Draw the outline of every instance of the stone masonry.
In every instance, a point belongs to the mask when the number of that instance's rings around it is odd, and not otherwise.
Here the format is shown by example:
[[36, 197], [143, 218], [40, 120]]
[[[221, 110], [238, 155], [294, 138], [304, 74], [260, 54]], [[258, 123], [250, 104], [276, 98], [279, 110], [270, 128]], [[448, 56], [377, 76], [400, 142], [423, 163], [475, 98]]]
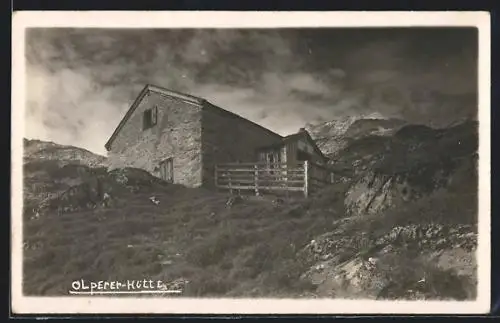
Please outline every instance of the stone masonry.
[[[159, 177], [159, 167], [160, 162], [173, 156], [173, 182], [191, 187], [201, 186], [202, 180], [201, 157], [201, 107], [189, 102], [150, 91], [142, 100], [134, 112], [118, 133], [111, 145], [108, 153], [110, 169], [128, 167], [141, 168]], [[157, 125], [149, 129], [143, 131], [143, 112], [153, 106], [158, 105]]]

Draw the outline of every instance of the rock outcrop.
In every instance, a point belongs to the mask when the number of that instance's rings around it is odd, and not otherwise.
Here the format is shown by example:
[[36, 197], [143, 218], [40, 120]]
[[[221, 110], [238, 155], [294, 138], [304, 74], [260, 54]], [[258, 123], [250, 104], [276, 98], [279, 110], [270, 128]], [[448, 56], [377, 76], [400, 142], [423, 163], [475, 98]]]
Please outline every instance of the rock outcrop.
[[154, 192], [156, 189], [165, 187], [169, 184], [160, 179], [141, 169], [127, 168], [122, 169], [115, 169], [109, 172], [93, 172], [83, 178], [77, 185], [73, 185], [58, 195], [45, 200], [38, 205], [37, 211], [43, 214], [44, 212], [57, 211], [59, 214], [84, 210], [91, 209], [115, 206], [119, 203], [125, 203], [127, 202], [116, 198], [124, 195], [128, 192], [136, 193], [143, 192]]
[[97, 174], [101, 174], [106, 172], [107, 159], [103, 156], [95, 154], [87, 150], [73, 146], [61, 145], [51, 142], [24, 139], [23, 160], [23, 180], [24, 208], [31, 212], [42, 203], [58, 196], [68, 189], [73, 186], [82, 184], [85, 180]]
[[[345, 201], [346, 211], [349, 215], [363, 215], [381, 212], [397, 203], [403, 203], [410, 200], [418, 199], [446, 186], [452, 181], [463, 174], [471, 175], [462, 184], [477, 187], [477, 123], [466, 123], [449, 129], [433, 129], [421, 126], [417, 127], [411, 126], [403, 127], [394, 136], [370, 141], [362, 138], [362, 145], [358, 142], [346, 148], [339, 164], [347, 165], [348, 172], [352, 179], [352, 184], [347, 192]], [[378, 149], [374, 151], [374, 147], [366, 147], [372, 143], [378, 143]]]
[[435, 298], [437, 289], [446, 291], [438, 297], [444, 299], [463, 299], [474, 297], [474, 286], [468, 286], [475, 284], [476, 266], [475, 252], [477, 245], [477, 233], [474, 225], [450, 225], [429, 224], [425, 225], [415, 225], [397, 226], [385, 234], [376, 237], [367, 232], [356, 235], [349, 235], [346, 231], [340, 230], [323, 235], [312, 241], [299, 254], [311, 264], [310, 270], [302, 275], [302, 279], [310, 281], [317, 286], [316, 294], [322, 296], [348, 298], [395, 298], [424, 299], [428, 297]]

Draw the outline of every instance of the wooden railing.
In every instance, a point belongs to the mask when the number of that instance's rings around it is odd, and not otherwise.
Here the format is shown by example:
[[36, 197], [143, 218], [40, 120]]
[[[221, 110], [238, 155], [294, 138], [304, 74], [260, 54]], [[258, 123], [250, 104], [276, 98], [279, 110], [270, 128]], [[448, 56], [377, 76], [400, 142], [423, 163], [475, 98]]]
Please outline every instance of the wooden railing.
[[311, 193], [331, 183], [333, 179], [330, 171], [323, 166], [308, 161], [299, 163], [296, 167], [289, 167], [284, 163], [241, 163], [219, 164], [215, 166], [215, 184], [218, 189], [227, 189], [232, 193], [235, 191], [252, 191], [257, 195], [261, 195], [262, 191], [280, 191], [291, 192], [289, 191], [302, 192], [306, 197]]

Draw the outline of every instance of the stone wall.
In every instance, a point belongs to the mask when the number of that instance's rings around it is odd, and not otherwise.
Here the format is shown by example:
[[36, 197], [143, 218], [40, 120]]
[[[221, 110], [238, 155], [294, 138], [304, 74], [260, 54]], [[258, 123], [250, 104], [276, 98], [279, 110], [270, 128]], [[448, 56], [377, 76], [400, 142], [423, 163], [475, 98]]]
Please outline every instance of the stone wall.
[[258, 159], [256, 149], [261, 147], [278, 143], [282, 140], [280, 136], [247, 120], [208, 104], [204, 108], [202, 114], [202, 135], [203, 185], [209, 187], [214, 186], [214, 166], [218, 163], [251, 162], [256, 162]]
[[[191, 187], [201, 186], [202, 180], [201, 153], [201, 107], [197, 105], [177, 99], [150, 92], [143, 99], [135, 111], [117, 135], [112, 144], [108, 153], [110, 169], [126, 167], [133, 167], [143, 169], [159, 177], [159, 163], [169, 157], [173, 157], [174, 182]], [[158, 104], [157, 124], [149, 129], [143, 131], [143, 111], [153, 107]]]

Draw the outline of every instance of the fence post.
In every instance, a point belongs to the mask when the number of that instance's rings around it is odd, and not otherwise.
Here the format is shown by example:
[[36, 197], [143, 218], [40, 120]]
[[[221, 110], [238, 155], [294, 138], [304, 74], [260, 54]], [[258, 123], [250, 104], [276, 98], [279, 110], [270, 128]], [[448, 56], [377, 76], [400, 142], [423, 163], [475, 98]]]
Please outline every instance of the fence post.
[[214, 182], [216, 190], [217, 190], [218, 186], [218, 168], [217, 163], [214, 168]]
[[254, 178], [255, 194], [257, 196], [259, 196], [258, 181], [258, 166], [256, 163], [254, 166]]
[[309, 180], [308, 171], [309, 165], [307, 160], [305, 161], [304, 162], [304, 195], [307, 199], [308, 195], [309, 185], [308, 185]]
[[282, 163], [281, 165], [283, 170], [284, 176], [285, 188], [286, 194], [286, 198], [289, 199], [289, 189], [288, 176], [287, 165]]
[[233, 195], [232, 183], [231, 176], [231, 172], [230, 170], [227, 172], [228, 176], [229, 190], [231, 195]]

